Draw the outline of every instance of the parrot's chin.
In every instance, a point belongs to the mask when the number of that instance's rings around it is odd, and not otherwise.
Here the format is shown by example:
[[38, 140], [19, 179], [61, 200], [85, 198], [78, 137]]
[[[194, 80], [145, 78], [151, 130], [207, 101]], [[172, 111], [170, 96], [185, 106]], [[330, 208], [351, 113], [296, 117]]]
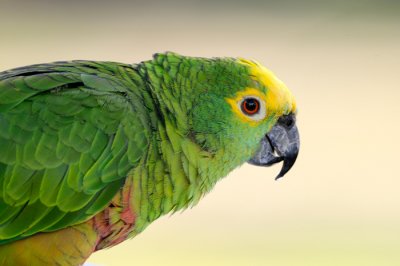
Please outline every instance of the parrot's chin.
[[253, 165], [262, 166], [270, 166], [279, 162], [283, 161], [283, 165], [281, 170], [275, 179], [278, 179], [282, 177], [291, 169], [295, 162], [299, 151], [300, 143], [298, 130], [296, 126], [294, 114], [281, 116], [275, 126], [261, 140], [260, 148], [252, 158], [247, 162]]

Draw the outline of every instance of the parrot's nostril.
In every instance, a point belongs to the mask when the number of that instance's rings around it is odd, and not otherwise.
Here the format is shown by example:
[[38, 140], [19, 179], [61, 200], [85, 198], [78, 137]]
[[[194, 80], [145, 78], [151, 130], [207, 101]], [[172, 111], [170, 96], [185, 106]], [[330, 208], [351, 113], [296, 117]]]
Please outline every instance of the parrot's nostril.
[[278, 123], [289, 129], [295, 124], [295, 119], [294, 115], [285, 115], [281, 117], [280, 117], [278, 121]]
[[288, 127], [290, 127], [294, 124], [294, 120], [292, 119], [288, 119], [286, 123], [287, 128]]

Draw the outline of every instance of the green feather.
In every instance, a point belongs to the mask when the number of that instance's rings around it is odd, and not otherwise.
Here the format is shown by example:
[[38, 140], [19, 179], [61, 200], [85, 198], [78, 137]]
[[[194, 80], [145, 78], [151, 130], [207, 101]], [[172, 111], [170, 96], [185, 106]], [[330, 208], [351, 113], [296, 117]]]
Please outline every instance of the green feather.
[[[140, 133], [141, 147], [146, 147], [147, 138], [143, 138], [142, 128], [147, 126], [137, 122], [133, 125], [126, 117], [135, 117], [128, 99], [124, 95], [131, 94], [130, 89], [123, 84], [133, 83], [123, 80], [132, 74], [124, 73], [118, 76], [112, 63], [95, 63], [81, 61], [77, 62], [40, 65], [18, 69], [14, 71], [0, 73], [0, 149], [0, 214], [0, 244], [11, 239], [19, 239], [41, 231], [56, 230], [88, 219], [106, 206], [121, 187], [130, 170], [134, 167], [145, 148], [141, 148], [133, 152], [136, 161], [129, 161], [127, 153], [129, 144], [137, 141], [135, 131]], [[130, 69], [130, 66], [119, 65], [118, 72], [122, 73], [124, 69]]]
[[71, 168], [64, 164], [63, 164], [55, 168], [51, 168], [45, 169], [42, 178], [42, 182], [40, 186], [40, 201], [45, 205], [51, 207], [56, 206], [56, 202], [58, 194], [59, 189], [63, 179], [69, 170]]
[[39, 201], [31, 205], [27, 204], [21, 208], [19, 212], [3, 226], [0, 227], [0, 234], [3, 239], [7, 239], [15, 237], [21, 234], [21, 232], [26, 230], [28, 226], [26, 225], [33, 226], [48, 213], [52, 210], [46, 206], [42, 205]]

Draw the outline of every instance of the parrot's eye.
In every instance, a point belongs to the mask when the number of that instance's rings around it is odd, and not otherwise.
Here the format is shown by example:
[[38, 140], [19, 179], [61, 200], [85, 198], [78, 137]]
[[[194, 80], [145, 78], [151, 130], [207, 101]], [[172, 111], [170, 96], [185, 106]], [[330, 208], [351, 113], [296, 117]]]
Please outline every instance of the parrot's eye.
[[260, 99], [256, 96], [247, 96], [242, 99], [238, 104], [240, 109], [242, 113], [252, 120], [259, 121], [265, 118], [266, 114], [266, 109], [264, 101]]
[[258, 112], [260, 108], [260, 104], [258, 100], [254, 98], [247, 98], [242, 101], [241, 108], [243, 112], [249, 115], [253, 115], [257, 113]]

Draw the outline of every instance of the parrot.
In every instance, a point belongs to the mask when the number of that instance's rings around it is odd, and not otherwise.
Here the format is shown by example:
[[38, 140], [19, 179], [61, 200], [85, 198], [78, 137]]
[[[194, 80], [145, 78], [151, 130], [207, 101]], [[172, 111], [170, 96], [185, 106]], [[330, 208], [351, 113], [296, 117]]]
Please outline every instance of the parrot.
[[245, 162], [257, 166], [269, 166], [282, 162], [282, 167], [276, 178], [284, 176], [293, 166], [299, 152], [300, 143], [296, 120], [297, 110], [295, 98], [284, 83], [271, 71], [256, 61], [237, 57], [216, 57], [212, 58], [185, 56], [171, 52], [155, 53], [151, 59], [134, 64], [103, 61], [75, 60], [33, 65], [0, 72], [0, 265], [82, 265], [92, 253], [118, 244], [137, 235], [159, 217], [196, 205], [203, 196], [212, 190], [216, 183]]

